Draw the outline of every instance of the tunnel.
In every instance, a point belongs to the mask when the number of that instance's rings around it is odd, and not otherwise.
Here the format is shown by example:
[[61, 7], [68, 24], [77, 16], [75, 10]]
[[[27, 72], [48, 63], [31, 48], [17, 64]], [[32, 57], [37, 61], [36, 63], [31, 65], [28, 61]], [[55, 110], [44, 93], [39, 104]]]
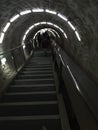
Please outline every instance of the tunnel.
[[98, 130], [98, 59], [98, 10], [98, 0], [39, 0], [0, 0], [0, 129], [3, 130], [48, 130]]

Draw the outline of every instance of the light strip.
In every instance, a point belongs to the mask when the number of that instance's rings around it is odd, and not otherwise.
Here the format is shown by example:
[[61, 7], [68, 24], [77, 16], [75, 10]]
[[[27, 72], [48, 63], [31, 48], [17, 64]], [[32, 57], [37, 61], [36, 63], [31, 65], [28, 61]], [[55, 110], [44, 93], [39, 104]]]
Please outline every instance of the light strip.
[[54, 27], [59, 28], [57, 25], [53, 24]]
[[36, 23], [36, 24], [33, 25], [36, 26], [40, 25], [40, 23]]
[[47, 22], [40, 22], [40, 24], [47, 24]]
[[1, 64], [4, 65], [6, 64], [6, 58], [2, 58], [1, 60]]
[[27, 48], [25, 47], [27, 46], [23, 45], [23, 49]]
[[44, 9], [33, 9], [32, 12], [44, 12]]
[[30, 31], [34, 26], [34, 25], [30, 27], [29, 28]]
[[77, 37], [80, 42], [81, 40], [81, 39], [78, 32], [76, 31], [75, 30], [76, 37]]
[[24, 41], [26, 37], [26, 33], [23, 38], [23, 42]]
[[13, 22], [19, 18], [21, 16], [18, 14], [14, 16], [10, 19], [10, 22]]
[[69, 20], [68, 22], [69, 26], [75, 31], [75, 28]]
[[45, 12], [52, 14], [55, 14], [56, 16], [57, 12], [46, 9]]
[[47, 22], [48, 25], [52, 25], [53, 27], [54, 24], [50, 22]]
[[68, 65], [67, 64], [67, 68], [75, 84], [78, 91], [81, 93], [79, 86], [77, 82], [70, 69]]
[[21, 12], [20, 11], [20, 15], [24, 15], [32, 12], [30, 11], [32, 10], [26, 10]]
[[8, 29], [11, 23], [9, 21], [4, 28], [3, 31], [4, 32], [6, 32]]
[[65, 38], [67, 39], [68, 38], [65, 32], [64, 34]]
[[0, 44], [3, 42], [4, 36], [6, 34], [2, 33], [1, 32], [0, 40]]
[[25, 34], [26, 35], [29, 33], [30, 29], [28, 29]]
[[57, 14], [60, 18], [66, 21], [68, 21], [68, 19], [66, 17], [59, 13], [60, 14]]

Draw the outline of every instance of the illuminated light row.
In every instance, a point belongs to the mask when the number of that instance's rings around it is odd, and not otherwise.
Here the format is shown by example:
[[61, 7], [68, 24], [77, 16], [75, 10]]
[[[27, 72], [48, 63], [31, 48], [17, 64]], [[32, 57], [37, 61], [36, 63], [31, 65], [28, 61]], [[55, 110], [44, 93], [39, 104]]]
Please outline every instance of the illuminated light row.
[[59, 29], [63, 34], [66, 39], [67, 39], [67, 35], [66, 34], [63, 30], [64, 29], [62, 29], [58, 26], [50, 22], [38, 22], [40, 23], [36, 23], [28, 28], [23, 37], [22, 44], [23, 45], [27, 35], [31, 30], [32, 29], [37, 26], [40, 25], [46, 24], [49, 25], [53, 26]]
[[[49, 13], [55, 15], [56, 15], [68, 23], [68, 24], [72, 29], [73, 30], [75, 31], [76, 36], [79, 41], [81, 41], [81, 39], [78, 32], [77, 33], [76, 29], [70, 21], [68, 21], [68, 19], [64, 16], [62, 14], [58, 13], [55, 11], [54, 11], [47, 9], [43, 10], [45, 9], [36, 8], [38, 9], [34, 9], [30, 10], [31, 9], [23, 11], [16, 15], [12, 17], [9, 21], [5, 26], [2, 31], [0, 38], [0, 45], [2, 43], [4, 38], [4, 34], [2, 33], [5, 33], [7, 31], [11, 24], [12, 23], [20, 17], [20, 16], [28, 14], [32, 12], [44, 12]], [[43, 23], [41, 24], [45, 24], [47, 23]], [[37, 23], [38, 25], [40, 24], [38, 23]], [[50, 25], [52, 24], [50, 23], [49, 23]], [[64, 35], [66, 36], [65, 33]], [[33, 28], [33, 27], [32, 26], [32, 28]]]
[[[51, 28], [45, 28], [38, 31], [36, 34], [34, 35], [33, 39], [35, 39], [36, 36], [37, 36], [38, 33], [44, 30], [44, 31], [47, 31], [47, 30], [50, 31], [52, 34], [55, 35], [55, 33], [57, 34], [58, 37], [60, 37], [59, 34], [54, 29], [51, 29]], [[54, 32], [51, 31], [54, 31]], [[55, 33], [54, 32], [55, 32]]]

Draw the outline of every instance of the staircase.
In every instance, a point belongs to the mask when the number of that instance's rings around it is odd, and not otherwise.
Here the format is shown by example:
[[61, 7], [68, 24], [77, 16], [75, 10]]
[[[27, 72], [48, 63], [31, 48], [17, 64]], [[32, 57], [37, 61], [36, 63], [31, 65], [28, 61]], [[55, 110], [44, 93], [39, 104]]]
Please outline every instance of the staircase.
[[55, 84], [53, 71], [52, 60], [50, 54], [47, 54], [42, 51], [38, 51], [34, 53], [33, 57], [28, 64], [24, 66], [24, 67], [15, 78], [2, 97], [0, 103], [0, 130], [61, 130], [61, 123], [59, 111], [58, 104], [57, 92]]

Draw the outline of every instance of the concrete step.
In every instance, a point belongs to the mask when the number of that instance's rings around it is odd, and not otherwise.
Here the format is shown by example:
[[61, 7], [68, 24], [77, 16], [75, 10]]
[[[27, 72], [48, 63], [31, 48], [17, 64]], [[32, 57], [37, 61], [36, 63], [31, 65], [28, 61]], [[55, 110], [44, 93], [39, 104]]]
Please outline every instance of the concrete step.
[[35, 102], [40, 100], [41, 101], [48, 101], [57, 100], [57, 96], [55, 91], [51, 92], [50, 91], [48, 92], [35, 92], [37, 93], [33, 92], [28, 92], [14, 93], [7, 93], [2, 97], [2, 101], [0, 102], [25, 102], [30, 101], [28, 102], [32, 101], [36, 101]]
[[35, 75], [31, 74], [33, 75], [27, 74], [29, 75], [20, 74], [22, 75], [19, 75], [15, 78], [18, 79], [45, 79], [43, 78], [48, 79], [49, 79], [53, 78], [53, 74], [37, 74]]
[[4, 117], [0, 117], [0, 129], [3, 130], [61, 130], [61, 124], [59, 115], [37, 115], [39, 116], [35, 115], [37, 116], [17, 116], [19, 117], [15, 116], [12, 117], [8, 116]]
[[32, 84], [54, 84], [54, 82], [53, 78], [49, 79], [16, 79], [11, 83], [14, 84], [21, 85], [21, 84], [25, 85]]
[[16, 86], [12, 87], [14, 86], [9, 87], [8, 92], [7, 90], [8, 94], [10, 92], [14, 92], [12, 93], [17, 92], [36, 92], [41, 91], [39, 92], [50, 91], [56, 91], [56, 90], [55, 86], [41, 86], [43, 87], [34, 86], [36, 87], [32, 86], [34, 87], [30, 86], [26, 85], [28, 86], [22, 86], [18, 87]]
[[40, 102], [25, 102], [15, 103], [17, 102], [11, 103], [0, 103], [0, 116], [23, 116], [38, 115], [48, 115], [46, 114], [50, 115], [53, 115], [58, 114], [58, 102], [56, 101], [48, 101], [44, 102], [40, 101], [42, 102], [38, 101]]

